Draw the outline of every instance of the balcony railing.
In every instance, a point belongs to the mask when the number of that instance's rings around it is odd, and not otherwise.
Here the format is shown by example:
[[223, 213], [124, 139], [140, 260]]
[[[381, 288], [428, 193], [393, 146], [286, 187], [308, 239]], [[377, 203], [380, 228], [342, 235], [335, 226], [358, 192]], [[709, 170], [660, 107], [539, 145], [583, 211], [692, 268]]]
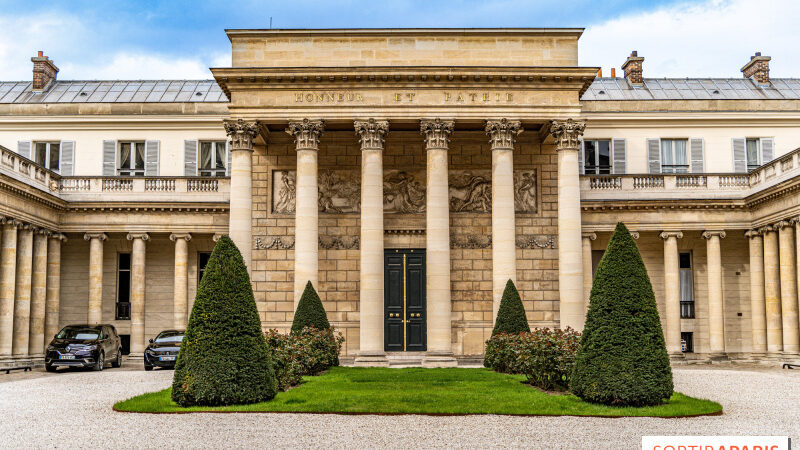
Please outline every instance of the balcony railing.
[[680, 317], [687, 319], [695, 319], [695, 301], [680, 301]]

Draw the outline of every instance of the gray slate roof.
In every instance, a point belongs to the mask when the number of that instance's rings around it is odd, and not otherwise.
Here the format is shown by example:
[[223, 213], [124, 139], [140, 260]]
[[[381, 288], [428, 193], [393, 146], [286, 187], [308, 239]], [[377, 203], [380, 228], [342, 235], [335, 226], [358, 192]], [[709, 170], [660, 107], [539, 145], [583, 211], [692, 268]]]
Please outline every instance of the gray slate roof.
[[134, 103], [145, 102], [164, 103], [187, 102], [228, 102], [227, 98], [214, 80], [154, 80], [146, 81], [58, 81], [45, 92], [32, 92], [30, 82], [0, 82], [0, 103]]
[[629, 83], [626, 78], [596, 78], [589, 88], [582, 96], [582, 100], [702, 100], [710, 99], [739, 100], [800, 99], [800, 79], [772, 79], [770, 86], [762, 87], [750, 79], [734, 78], [645, 78], [643, 87], [635, 87]]

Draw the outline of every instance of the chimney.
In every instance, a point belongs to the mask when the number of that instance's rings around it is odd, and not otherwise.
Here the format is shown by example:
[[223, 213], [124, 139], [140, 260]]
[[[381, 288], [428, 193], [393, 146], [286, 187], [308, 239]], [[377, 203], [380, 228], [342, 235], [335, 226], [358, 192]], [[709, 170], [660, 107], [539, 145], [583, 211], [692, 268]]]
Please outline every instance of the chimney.
[[642, 65], [644, 58], [638, 56], [638, 52], [633, 50], [621, 68], [623, 69], [625, 78], [632, 84], [638, 86], [643, 85], [643, 72]]
[[612, 67], [611, 70], [611, 78], [616, 78], [616, 75], [615, 68]]
[[602, 68], [599, 68], [597, 74], [597, 76], [598, 78], [602, 78]]
[[759, 85], [766, 86], [770, 85], [769, 70], [769, 62], [772, 58], [768, 56], [762, 56], [760, 52], [756, 52], [755, 55], [750, 57], [750, 61], [740, 69], [745, 78], [751, 78], [759, 84]]
[[38, 92], [46, 90], [51, 83], [55, 81], [59, 70], [57, 66], [46, 56], [44, 56], [43, 51], [38, 51], [38, 56], [30, 58], [33, 63], [33, 83], [32, 87], [33, 91]]

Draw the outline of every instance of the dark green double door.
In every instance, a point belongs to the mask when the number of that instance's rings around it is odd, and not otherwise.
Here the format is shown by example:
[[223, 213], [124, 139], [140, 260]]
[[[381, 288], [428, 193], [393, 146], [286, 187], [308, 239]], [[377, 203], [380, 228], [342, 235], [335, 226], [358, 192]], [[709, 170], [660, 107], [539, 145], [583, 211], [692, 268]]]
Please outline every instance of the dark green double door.
[[426, 300], [425, 291], [426, 284], [425, 263], [425, 249], [386, 249], [385, 254], [385, 291], [384, 312], [385, 327], [384, 340], [385, 351], [426, 351], [426, 312], [425, 304]]

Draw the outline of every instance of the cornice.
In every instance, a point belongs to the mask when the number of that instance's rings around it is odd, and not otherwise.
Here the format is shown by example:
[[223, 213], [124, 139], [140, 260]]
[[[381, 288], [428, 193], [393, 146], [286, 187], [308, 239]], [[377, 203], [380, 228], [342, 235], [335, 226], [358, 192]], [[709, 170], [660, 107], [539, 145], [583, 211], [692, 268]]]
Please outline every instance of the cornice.
[[534, 36], [540, 37], [551, 36], [570, 36], [578, 38], [582, 35], [584, 28], [576, 27], [567, 28], [358, 28], [350, 29], [340, 28], [318, 29], [224, 29], [229, 38], [253, 38], [257, 37], [284, 38], [291, 36], [309, 37], [330, 36], [355, 37], [355, 36], [368, 37], [384, 36], [389, 37], [420, 36], [428, 37], [449, 36], [473, 37], [478, 36]]
[[[58, 211], [62, 211], [67, 207], [67, 202], [58, 198], [53, 195], [27, 185], [0, 173], [0, 191], [5, 191], [35, 202]], [[18, 182], [21, 186], [16, 185]]]
[[741, 200], [710, 200], [706, 199], [694, 200], [657, 199], [655, 200], [581, 200], [581, 207], [582, 211], [590, 212], [599, 211], [632, 210], [632, 211], [657, 210], [747, 210], [748, 206]]
[[67, 207], [68, 212], [171, 212], [213, 212], [224, 213], [229, 211], [229, 203], [191, 203], [181, 204], [156, 202], [150, 203], [116, 202], [80, 202], [78, 203], [72, 203]]

